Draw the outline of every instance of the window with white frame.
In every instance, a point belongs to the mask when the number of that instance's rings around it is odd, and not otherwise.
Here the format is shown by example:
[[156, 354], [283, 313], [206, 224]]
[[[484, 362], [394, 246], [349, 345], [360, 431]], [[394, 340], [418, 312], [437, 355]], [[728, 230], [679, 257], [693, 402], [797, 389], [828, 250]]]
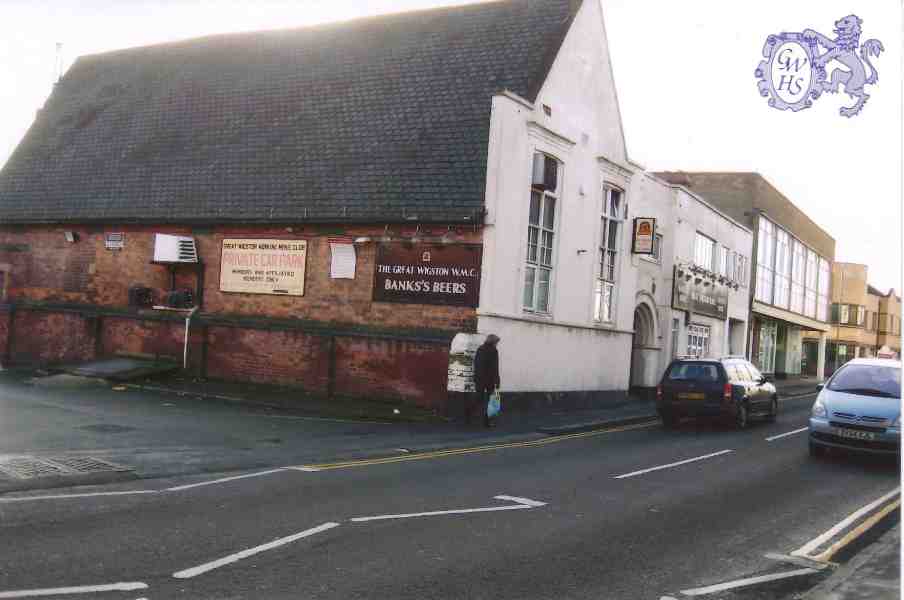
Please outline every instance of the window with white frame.
[[816, 303], [818, 275], [817, 264], [817, 254], [808, 248], [806, 252], [805, 297], [804, 314], [809, 317], [816, 318]]
[[785, 231], [777, 228], [776, 235], [775, 270], [775, 288], [773, 305], [789, 309], [791, 278], [791, 264], [792, 260], [791, 251], [791, 236]]
[[773, 303], [774, 273], [775, 231], [775, 224], [760, 215], [759, 222], [759, 228], [757, 244], [757, 275], [755, 295], [756, 300], [769, 304]]
[[709, 356], [710, 327], [706, 325], [696, 324], [690, 324], [687, 328], [688, 341], [687, 348], [687, 354], [698, 358]]
[[737, 258], [737, 277], [739, 285], [743, 288], [747, 288], [748, 278], [748, 270], [747, 266], [748, 262], [748, 258], [745, 256], [739, 254]]
[[623, 192], [616, 188], [606, 185], [603, 190], [603, 204], [601, 218], [601, 235], [598, 256], [598, 270], [594, 293], [594, 320], [600, 322], [612, 322], [614, 318], [614, 300], [616, 284], [618, 252], [620, 247], [621, 231], [623, 229], [626, 211]]
[[802, 243], [794, 239], [792, 242], [792, 272], [791, 297], [790, 310], [799, 314], [804, 314], [804, 279], [806, 260], [806, 250]]
[[696, 265], [711, 271], [716, 271], [715, 265], [716, 257], [716, 245], [715, 241], [701, 233], [697, 231], [695, 243], [695, 257], [694, 261]]
[[561, 186], [561, 164], [553, 159], [551, 164], [558, 174], [551, 179], [556, 182], [555, 189], [549, 189], [542, 186], [532, 186], [530, 194], [528, 240], [523, 293], [523, 305], [526, 310], [548, 313], [553, 266], [553, 247], [555, 232], [558, 190]]
[[730, 277], [729, 264], [730, 251], [728, 247], [722, 246], [721, 249], [720, 256], [719, 269], [718, 274], [726, 277]]
[[827, 309], [829, 302], [830, 278], [830, 270], [828, 261], [819, 256], [819, 276], [818, 287], [817, 310], [817, 314], [816, 318], [821, 321], [827, 321]]

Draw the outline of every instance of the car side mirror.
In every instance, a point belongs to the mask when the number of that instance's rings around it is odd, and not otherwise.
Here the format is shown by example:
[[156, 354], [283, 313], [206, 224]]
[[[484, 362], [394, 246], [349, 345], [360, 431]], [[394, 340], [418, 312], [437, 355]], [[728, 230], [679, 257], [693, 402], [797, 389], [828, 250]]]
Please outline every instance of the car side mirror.
[[774, 382], [774, 378], [772, 376], [768, 375], [763, 375], [763, 379], [762, 377], [764, 383], [772, 383]]
[[824, 383], [818, 383], [816, 386], [816, 390], [818, 391], [822, 391], [824, 387]]

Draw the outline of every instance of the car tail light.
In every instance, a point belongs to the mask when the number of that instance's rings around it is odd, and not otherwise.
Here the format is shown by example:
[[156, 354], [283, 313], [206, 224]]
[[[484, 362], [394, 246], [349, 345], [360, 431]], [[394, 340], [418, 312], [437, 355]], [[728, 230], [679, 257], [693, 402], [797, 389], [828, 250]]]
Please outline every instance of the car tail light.
[[656, 394], [657, 400], [661, 400], [662, 398], [662, 387], [661, 385], [657, 385], [656, 390]]
[[732, 386], [729, 382], [724, 385], [724, 390], [723, 397], [725, 401], [730, 402], [732, 398]]

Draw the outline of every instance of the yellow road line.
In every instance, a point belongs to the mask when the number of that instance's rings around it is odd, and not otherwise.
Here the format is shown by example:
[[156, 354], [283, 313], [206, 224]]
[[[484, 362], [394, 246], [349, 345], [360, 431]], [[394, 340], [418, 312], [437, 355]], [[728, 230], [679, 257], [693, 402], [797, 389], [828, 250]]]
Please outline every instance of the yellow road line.
[[825, 551], [817, 556], [809, 557], [813, 560], [821, 562], [830, 562], [833, 556], [870, 529], [884, 517], [892, 511], [900, 507], [901, 503], [901, 497], [888, 505], [855, 528]]
[[541, 446], [574, 439], [590, 437], [617, 432], [651, 427], [659, 424], [658, 419], [654, 421], [602, 430], [555, 436], [538, 440], [490, 445], [466, 448], [443, 450], [409, 455], [321, 464], [301, 465], [305, 468], [320, 470], [329, 470], [367, 466], [412, 461], [424, 460], [475, 453], [489, 452], [503, 449]]

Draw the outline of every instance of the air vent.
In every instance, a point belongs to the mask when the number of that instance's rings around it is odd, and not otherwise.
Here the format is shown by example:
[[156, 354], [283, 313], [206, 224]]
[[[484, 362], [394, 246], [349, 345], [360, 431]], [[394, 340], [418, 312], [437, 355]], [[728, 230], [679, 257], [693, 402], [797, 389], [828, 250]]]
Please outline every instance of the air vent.
[[167, 263], [198, 263], [198, 258], [196, 244], [194, 238], [185, 236], [179, 236], [163, 234], [155, 234], [154, 262]]

